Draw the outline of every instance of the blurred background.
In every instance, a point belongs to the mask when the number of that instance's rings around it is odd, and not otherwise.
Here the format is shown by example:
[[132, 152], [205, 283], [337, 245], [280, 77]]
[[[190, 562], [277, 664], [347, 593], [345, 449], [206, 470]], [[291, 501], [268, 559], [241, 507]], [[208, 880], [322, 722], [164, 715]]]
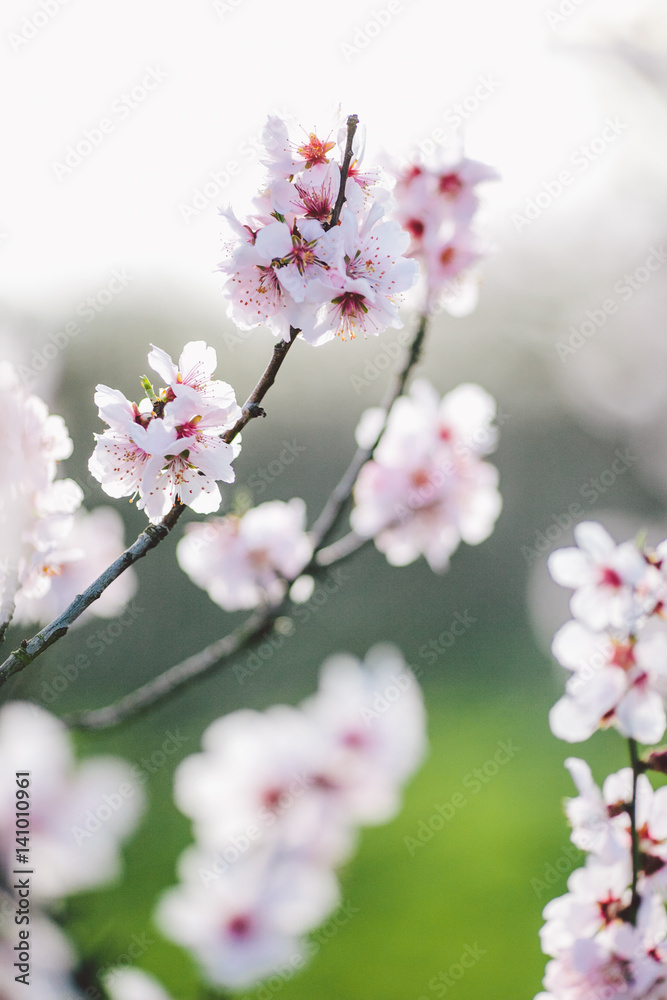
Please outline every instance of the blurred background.
[[[447, 575], [436, 577], [423, 561], [395, 570], [372, 548], [350, 560], [338, 590], [294, 620], [292, 633], [245, 676], [226, 670], [119, 730], [76, 737], [81, 754], [115, 752], [141, 767], [174, 731], [185, 741], [145, 782], [151, 809], [127, 850], [122, 883], [66, 902], [60, 915], [83, 958], [98, 970], [116, 962], [135, 935], [148, 934], [138, 965], [156, 973], [177, 1000], [199, 997], [193, 962], [155, 932], [149, 920], [158, 892], [175, 881], [175, 859], [190, 838], [188, 824], [171, 803], [172, 771], [214, 717], [237, 708], [296, 702], [314, 690], [320, 662], [341, 649], [361, 655], [377, 640], [398, 643], [423, 684], [429, 715], [431, 756], [407, 792], [405, 809], [390, 826], [364, 831], [360, 852], [343, 873], [343, 896], [354, 916], [332, 936], [316, 938], [315, 956], [305, 971], [275, 990], [284, 998], [475, 998], [491, 991], [496, 1000], [534, 996], [546, 963], [538, 945], [541, 910], [579, 863], [569, 848], [561, 798], [573, 791], [562, 761], [572, 752], [590, 760], [597, 778], [626, 763], [623, 741], [608, 733], [572, 749], [550, 735], [547, 715], [565, 680], [548, 653], [553, 630], [568, 617], [567, 598], [546, 574], [547, 553], [571, 541], [574, 522], [598, 519], [621, 540], [646, 527], [653, 542], [667, 536], [667, 341], [663, 329], [667, 300], [667, 186], [667, 16], [661, 3], [638, 0], [444, 0], [340, 1], [333, 7], [251, 0], [82, 4], [5, 0], [0, 18], [4, 46], [0, 226], [0, 348], [68, 425], [76, 449], [63, 471], [83, 484], [87, 508], [109, 501], [86, 471], [98, 422], [92, 396], [100, 380], [135, 398], [151, 341], [177, 356], [186, 341], [202, 338], [218, 349], [218, 373], [245, 399], [270, 355], [273, 337], [262, 329], [241, 340], [227, 321], [216, 268], [223, 249], [218, 207], [230, 203], [242, 215], [262, 177], [257, 146], [267, 111], [293, 113], [306, 130], [328, 128], [339, 103], [367, 126], [367, 160], [431, 153], [444, 133], [465, 137], [467, 154], [497, 166], [503, 181], [486, 187], [482, 227], [495, 251], [485, 262], [479, 307], [468, 318], [436, 317], [419, 370], [443, 392], [463, 381], [477, 381], [498, 399], [502, 435], [496, 457], [505, 507], [492, 537], [478, 548], [460, 548]], [[250, 490], [253, 502], [302, 496], [313, 519], [350, 457], [356, 420], [385, 390], [384, 350], [398, 335], [389, 330], [382, 339], [295, 347], [266, 403], [268, 419], [249, 426], [226, 504]], [[233, 627], [240, 617], [223, 613], [177, 569], [172, 538], [139, 564], [140, 590], [120, 632], [102, 621], [81, 626], [3, 690], [3, 698], [31, 698], [58, 714], [111, 701]], [[129, 542], [146, 525], [143, 513], [119, 501]], [[466, 802], [435, 833], [428, 821], [461, 794]], [[93, 650], [92, 667], [61, 683], [78, 653]], [[478, 956], [461, 979], [447, 975], [468, 948]], [[488, 774], [500, 740], [514, 748], [508, 763]], [[274, 460], [287, 441], [298, 455], [288, 467]], [[453, 644], [449, 630], [457, 614], [470, 626]]]

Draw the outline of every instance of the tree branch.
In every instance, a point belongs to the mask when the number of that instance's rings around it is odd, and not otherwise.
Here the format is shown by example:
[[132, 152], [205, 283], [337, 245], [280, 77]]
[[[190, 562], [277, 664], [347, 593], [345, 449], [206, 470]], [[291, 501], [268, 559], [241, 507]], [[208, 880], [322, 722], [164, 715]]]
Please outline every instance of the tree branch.
[[637, 914], [640, 902], [640, 898], [637, 892], [637, 885], [640, 866], [640, 855], [638, 833], [636, 823], [637, 797], [637, 784], [641, 767], [639, 759], [636, 739], [628, 739], [633, 774], [632, 791], [632, 800], [628, 807], [631, 825], [632, 885], [632, 896], [628, 914], [631, 923], [636, 924]]
[[345, 188], [352, 156], [352, 149], [354, 136], [359, 123], [358, 115], [350, 115], [347, 119], [347, 133], [346, 146], [342, 163], [339, 190], [336, 202], [330, 220], [322, 227], [327, 231], [338, 224], [344, 203], [346, 199]]
[[216, 667], [225, 664], [234, 656], [261, 638], [272, 628], [283, 602], [278, 605], [267, 606], [258, 609], [238, 628], [145, 684], [112, 704], [103, 708], [71, 714], [64, 720], [71, 728], [98, 729], [112, 727], [165, 699], [175, 691], [194, 680], [204, 676]]
[[281, 340], [275, 345], [272, 357], [266, 369], [242, 408], [242, 415], [234, 426], [223, 435], [222, 439], [227, 443], [231, 443], [251, 419], [266, 415], [260, 405], [269, 389], [274, 383], [278, 372], [290, 349], [300, 331], [290, 326], [290, 337], [288, 341]]

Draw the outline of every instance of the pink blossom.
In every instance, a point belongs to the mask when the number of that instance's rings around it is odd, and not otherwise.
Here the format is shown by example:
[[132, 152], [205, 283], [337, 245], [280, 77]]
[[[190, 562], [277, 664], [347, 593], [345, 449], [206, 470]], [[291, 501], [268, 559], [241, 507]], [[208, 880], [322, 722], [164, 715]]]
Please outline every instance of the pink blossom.
[[393, 170], [396, 177], [394, 216], [411, 238], [408, 254], [421, 262], [427, 287], [427, 308], [431, 309], [439, 302], [455, 315], [462, 315], [476, 304], [474, 266], [485, 253], [471, 227], [479, 205], [477, 184], [498, 178], [497, 173], [487, 165], [467, 159], [458, 154], [447, 156], [443, 153], [437, 163], [431, 165], [421, 164]]
[[153, 347], [148, 361], [169, 383], [154, 399], [144, 399], [140, 405], [131, 403], [121, 392], [98, 385], [95, 398], [101, 418], [110, 428], [96, 437], [97, 445], [89, 461], [89, 469], [108, 495], [115, 497], [139, 496], [137, 507], [145, 510], [151, 521], [158, 522], [178, 499], [198, 513], [210, 513], [220, 508], [221, 496], [217, 481], [234, 482], [232, 462], [240, 450], [240, 443], [228, 444], [221, 439], [222, 432], [234, 426], [240, 414], [231, 386], [211, 378], [216, 360], [215, 353], [201, 341], [186, 344], [177, 368], [166, 353]]
[[[82, 510], [75, 515], [69, 533], [34, 555], [17, 596], [15, 618], [17, 622], [47, 624], [64, 610], [78, 594], [82, 593], [124, 550], [122, 519], [112, 508], [99, 507], [89, 513]], [[131, 568], [124, 573], [75, 621], [74, 626], [85, 620], [90, 614], [111, 619], [120, 615], [137, 588], [136, 574]]]
[[[22, 770], [31, 771], [30, 801], [31, 812], [30, 859], [35, 872], [32, 884], [32, 896], [36, 902], [46, 902], [105, 883], [116, 877], [120, 869], [119, 847], [136, 826], [143, 807], [143, 791], [133, 780], [129, 764], [112, 757], [94, 757], [79, 764], [75, 762], [66, 726], [45, 710], [25, 702], [9, 702], [0, 711], [0, 754], [8, 774]], [[13, 780], [0, 786], [0, 861], [7, 877], [15, 864], [15, 784]]]
[[292, 141], [286, 123], [273, 116], [263, 134], [268, 153], [263, 160], [268, 169], [267, 187], [257, 202], [258, 213], [242, 225], [231, 210], [224, 212], [235, 236], [219, 269], [226, 275], [223, 291], [228, 301], [228, 314], [242, 330], [265, 324], [278, 336], [289, 341], [292, 329], [300, 331], [301, 337], [316, 347], [337, 336], [353, 338], [357, 333], [376, 335], [389, 326], [401, 327], [397, 309], [398, 296], [417, 279], [417, 266], [403, 257], [409, 239], [395, 222], [381, 222], [383, 197], [374, 172], [360, 172], [361, 143], [358, 138], [353, 145], [354, 156], [345, 187], [345, 204], [337, 225], [333, 225], [333, 214], [339, 193], [346, 128], [338, 136], [338, 141], [323, 139], [314, 132]]
[[635, 607], [635, 590], [647, 571], [647, 564], [633, 542], [627, 542], [617, 546], [602, 526], [595, 522], [580, 522], [574, 532], [578, 548], [568, 548], [555, 551], [549, 558], [548, 567], [553, 579], [560, 585], [575, 588], [570, 605], [573, 616], [595, 631], [610, 627], [631, 629]]
[[569, 621], [557, 632], [551, 649], [560, 664], [574, 673], [566, 685], [566, 693], [550, 712], [551, 728], [555, 735], [570, 742], [576, 742], [587, 739], [601, 726], [615, 725], [623, 735], [650, 744], [658, 742], [664, 733], [667, 723], [663, 700], [667, 692], [667, 636], [663, 631], [640, 635], [638, 639], [622, 635], [618, 638], [603, 632], [593, 632], [578, 621]]
[[229, 611], [254, 607], [263, 602], [280, 600], [285, 591], [285, 580], [295, 580], [310, 559], [312, 547], [306, 534], [306, 510], [303, 500], [295, 498], [288, 502], [270, 501], [251, 509], [241, 516], [232, 515], [200, 524], [188, 525], [184, 537], [177, 546], [177, 558], [181, 567], [197, 585], [206, 590], [213, 601]]
[[181, 868], [183, 883], [165, 894], [160, 902], [157, 917], [159, 926], [167, 936], [190, 949], [196, 956], [209, 982], [235, 988], [247, 987], [266, 977], [302, 962], [305, 954], [302, 936], [326, 917], [336, 907], [339, 896], [337, 882], [330, 871], [287, 855], [277, 855], [270, 851], [258, 851], [229, 868], [221, 877], [205, 887], [196, 873], [202, 862], [195, 852], [184, 856]]
[[[497, 489], [497, 470], [480, 458], [495, 447], [496, 431], [492, 425], [496, 404], [479, 386], [461, 385], [440, 400], [434, 388], [423, 379], [414, 383], [409, 395], [398, 398], [389, 415], [386, 429], [371, 461], [361, 471], [354, 492], [355, 506], [351, 515], [352, 528], [361, 536], [374, 537], [376, 545], [393, 565], [407, 565], [423, 553], [434, 571], [445, 571], [451, 555], [461, 540], [476, 545], [489, 536], [500, 511], [501, 499]], [[362, 418], [362, 434], [370, 429], [368, 418]]]

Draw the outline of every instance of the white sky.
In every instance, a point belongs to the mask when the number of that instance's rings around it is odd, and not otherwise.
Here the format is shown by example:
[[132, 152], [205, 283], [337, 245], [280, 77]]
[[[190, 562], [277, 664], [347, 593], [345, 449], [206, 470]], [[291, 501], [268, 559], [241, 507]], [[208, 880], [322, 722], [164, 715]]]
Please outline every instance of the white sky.
[[[606, 113], [593, 79], [565, 44], [602, 9], [605, 20], [631, 26], [641, 4], [636, 0], [421, 0], [339, 0], [334, 4], [280, 0], [194, 0], [95, 0], [3, 0], [0, 16], [3, 157], [0, 166], [0, 303], [39, 314], [60, 307], [105, 284], [113, 268], [124, 267], [132, 274], [134, 287], [179, 286], [217, 302], [219, 293], [213, 270], [221, 255], [217, 205], [232, 202], [241, 215], [262, 171], [247, 151], [270, 109], [290, 110], [306, 127], [327, 131], [335, 105], [358, 114], [368, 130], [368, 154], [385, 150], [401, 157], [443, 124], [448, 109], [474, 94], [482, 78], [491, 79], [495, 90], [471, 115], [467, 125], [468, 152], [497, 166], [505, 177], [494, 196], [494, 212], [507, 217], [546, 178], [556, 174], [576, 146], [598, 134]], [[53, 165], [105, 117], [113, 128], [76, 168], [59, 180]], [[242, 164], [242, 174], [215, 191], [195, 218], [184, 222], [182, 211], [214, 171], [224, 170], [231, 160]], [[151, 69], [165, 76], [136, 108], [121, 115], [118, 103]], [[546, 16], [564, 2], [574, 11], [553, 26]], [[372, 37], [375, 13], [387, 23]], [[25, 42], [21, 31], [35, 34]]]

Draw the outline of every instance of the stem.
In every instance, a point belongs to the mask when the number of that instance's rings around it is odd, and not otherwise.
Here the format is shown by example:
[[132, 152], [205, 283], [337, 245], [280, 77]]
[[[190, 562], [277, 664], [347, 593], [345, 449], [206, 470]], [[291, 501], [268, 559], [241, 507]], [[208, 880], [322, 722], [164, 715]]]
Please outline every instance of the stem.
[[266, 415], [260, 404], [270, 387], [274, 384], [276, 376], [290, 349], [300, 331], [290, 327], [290, 339], [286, 341], [282, 340], [275, 345], [272, 357], [263, 374], [250, 395], [242, 407], [242, 415], [234, 426], [221, 437], [226, 443], [230, 443], [252, 418]]
[[407, 351], [403, 366], [397, 374], [394, 383], [389, 389], [381, 405], [386, 414], [381, 430], [370, 447], [359, 447], [345, 472], [331, 494], [310, 532], [313, 548], [317, 551], [336, 525], [346, 502], [351, 495], [360, 471], [364, 464], [371, 459], [385, 431], [389, 412], [394, 402], [403, 393], [410, 373], [419, 360], [428, 325], [428, 316], [423, 313]]
[[341, 167], [341, 173], [339, 190], [336, 202], [330, 220], [323, 228], [329, 230], [338, 224], [344, 203], [346, 199], [345, 188], [352, 156], [352, 148], [354, 136], [358, 126], [359, 120], [357, 115], [350, 115], [347, 119], [347, 135], [346, 146]]
[[270, 630], [283, 605], [279, 604], [259, 609], [234, 631], [211, 644], [204, 649], [171, 668], [111, 705], [99, 709], [72, 714], [65, 719], [66, 723], [73, 728], [90, 729], [99, 729], [111, 727], [165, 699], [175, 691], [195, 679], [203, 677], [215, 667], [224, 663], [262, 637]]
[[640, 898], [637, 892], [637, 884], [640, 867], [640, 856], [638, 836], [636, 825], [637, 783], [641, 768], [636, 741], [630, 737], [628, 741], [633, 775], [632, 800], [628, 807], [631, 824], [632, 866], [632, 897], [629, 909], [629, 917], [632, 924], [636, 924], [637, 913], [640, 902]]
[[320, 548], [314, 556], [315, 561], [318, 566], [325, 567], [335, 564], [350, 556], [372, 541], [372, 538], [358, 536], [355, 532], [351, 531], [346, 535], [326, 547]]
[[116, 579], [127, 569], [159, 544], [169, 533], [186, 508], [178, 500], [159, 524], [148, 526], [131, 546], [122, 553], [81, 595], [77, 595], [68, 608], [28, 641], [24, 639], [19, 646], [0, 666], [0, 687], [14, 674], [21, 671], [40, 655], [51, 645], [66, 634], [72, 624], [107, 588]]

